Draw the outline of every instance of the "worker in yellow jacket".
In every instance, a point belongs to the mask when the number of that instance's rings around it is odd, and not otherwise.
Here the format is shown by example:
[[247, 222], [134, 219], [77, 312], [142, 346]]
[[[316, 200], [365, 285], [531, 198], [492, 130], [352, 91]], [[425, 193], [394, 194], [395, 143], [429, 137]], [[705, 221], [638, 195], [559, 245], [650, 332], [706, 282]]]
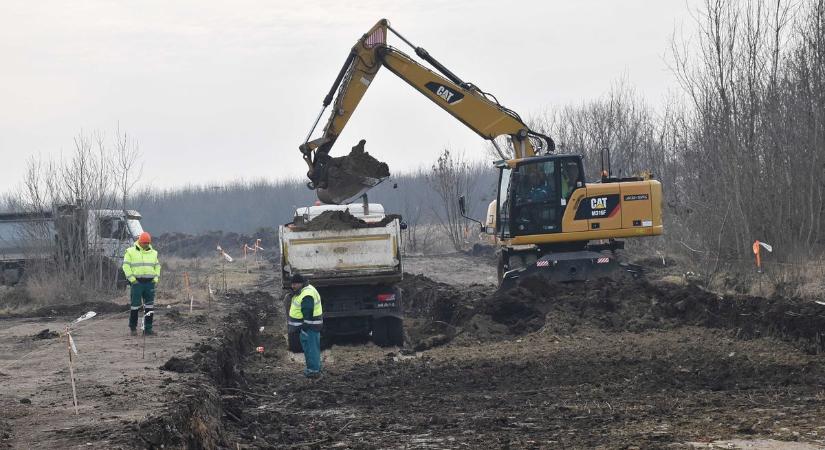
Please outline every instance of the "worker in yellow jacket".
[[144, 311], [144, 334], [153, 335], [153, 324], [155, 289], [159, 279], [161, 267], [156, 250], [152, 248], [150, 233], [143, 232], [133, 246], [127, 249], [124, 256], [122, 269], [130, 285], [130, 309], [129, 328], [133, 336], [137, 334], [138, 315], [142, 304]]

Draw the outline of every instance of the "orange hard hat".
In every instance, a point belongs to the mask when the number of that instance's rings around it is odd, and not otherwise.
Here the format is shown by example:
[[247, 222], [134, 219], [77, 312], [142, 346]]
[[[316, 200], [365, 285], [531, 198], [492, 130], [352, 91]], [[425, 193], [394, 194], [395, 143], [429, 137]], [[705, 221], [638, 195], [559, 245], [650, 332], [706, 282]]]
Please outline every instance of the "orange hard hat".
[[138, 239], [138, 243], [141, 244], [150, 244], [151, 242], [151, 235], [147, 232], [142, 232], [139, 237]]

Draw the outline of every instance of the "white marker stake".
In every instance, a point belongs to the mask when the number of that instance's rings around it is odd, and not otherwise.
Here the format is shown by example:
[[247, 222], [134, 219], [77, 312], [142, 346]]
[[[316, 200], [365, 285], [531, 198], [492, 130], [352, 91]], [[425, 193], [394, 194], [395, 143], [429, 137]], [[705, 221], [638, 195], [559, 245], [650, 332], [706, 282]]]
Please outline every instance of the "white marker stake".
[[145, 323], [146, 318], [152, 315], [153, 315], [153, 311], [150, 311], [145, 314], [141, 320], [141, 328], [143, 336], [142, 360], [143, 359], [145, 359], [145, 344], [146, 340]]
[[72, 353], [74, 348], [76, 354], [76, 348], [71, 337], [68, 326], [66, 326], [65, 330], [67, 337], [67, 347], [69, 358], [69, 364], [70, 376], [75, 414], [79, 416], [78, 404], [76, 392], [76, 388], [74, 375], [73, 370], [73, 360]]

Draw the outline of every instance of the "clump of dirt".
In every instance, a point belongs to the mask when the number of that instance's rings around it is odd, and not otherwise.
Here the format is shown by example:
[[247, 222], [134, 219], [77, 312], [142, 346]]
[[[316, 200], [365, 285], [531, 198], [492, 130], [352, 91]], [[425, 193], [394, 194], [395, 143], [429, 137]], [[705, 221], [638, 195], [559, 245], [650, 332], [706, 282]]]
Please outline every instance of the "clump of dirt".
[[294, 229], [301, 231], [339, 231], [364, 228], [379, 227], [384, 227], [396, 219], [400, 220], [402, 216], [395, 214], [390, 214], [385, 216], [382, 220], [375, 222], [366, 222], [352, 215], [347, 209], [343, 211], [326, 211], [304, 224], [295, 224]]
[[319, 231], [323, 230], [336, 231], [346, 230], [358, 228], [363, 228], [367, 226], [366, 222], [362, 221], [351, 214], [347, 211], [326, 211], [321, 214], [310, 221], [303, 226], [303, 231]]
[[181, 358], [173, 356], [161, 367], [162, 370], [180, 373], [194, 373], [198, 368], [192, 358]]
[[351, 151], [348, 155], [340, 157], [332, 158], [327, 165], [327, 175], [328, 185], [326, 189], [332, 192], [345, 191], [351, 189], [351, 186], [361, 186], [360, 180], [365, 177], [374, 178], [382, 178], [390, 176], [389, 168], [387, 164], [379, 161], [364, 150], [366, 141], [362, 139], [359, 143], [352, 147]]
[[32, 336], [33, 341], [34, 340], [38, 340], [53, 339], [59, 337], [59, 333], [55, 331], [52, 331], [48, 329], [44, 329]]

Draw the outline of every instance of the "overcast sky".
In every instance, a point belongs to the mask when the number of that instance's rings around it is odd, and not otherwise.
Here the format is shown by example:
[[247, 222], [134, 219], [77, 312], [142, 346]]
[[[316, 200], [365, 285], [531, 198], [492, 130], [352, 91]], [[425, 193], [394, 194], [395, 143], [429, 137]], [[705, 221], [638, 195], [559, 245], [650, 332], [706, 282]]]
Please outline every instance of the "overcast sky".
[[[424, 48], [462, 78], [476, 84], [525, 117], [556, 106], [597, 98], [622, 75], [655, 106], [676, 86], [666, 63], [669, 38], [675, 29], [692, 26], [686, 0], [517, 1], [485, 0], [414, 1], [347, 0], [327, 1], [125, 1], [3, 0], [0, 4], [0, 146], [2, 157], [1, 193], [20, 181], [28, 157], [70, 153], [77, 132], [98, 130], [112, 134], [117, 126], [138, 138], [145, 168], [142, 183], [162, 187], [237, 179], [302, 177], [306, 171], [298, 149], [349, 49], [378, 19], [385, 17], [407, 38]], [[484, 141], [386, 70], [379, 74], [332, 152], [344, 154], [361, 138], [367, 139], [367, 149], [398, 171], [430, 164], [445, 145], [482, 157]], [[392, 35], [389, 44], [404, 48]]]

